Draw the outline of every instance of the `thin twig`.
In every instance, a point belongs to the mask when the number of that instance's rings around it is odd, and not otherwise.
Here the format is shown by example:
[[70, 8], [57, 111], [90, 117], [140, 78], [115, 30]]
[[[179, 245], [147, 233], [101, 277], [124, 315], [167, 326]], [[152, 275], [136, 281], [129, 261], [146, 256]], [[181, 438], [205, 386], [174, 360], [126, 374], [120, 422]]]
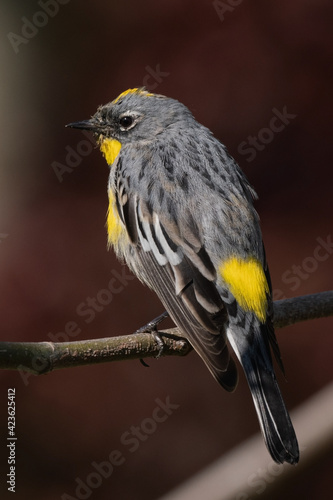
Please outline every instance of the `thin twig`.
[[322, 293], [313, 294], [277, 301], [274, 302], [274, 325], [276, 329], [291, 325], [302, 321], [316, 319], [333, 315], [333, 291], [320, 292]]
[[[149, 333], [135, 333], [130, 335], [90, 340], [58, 343], [46, 342], [0, 342], [0, 369], [8, 369], [24, 371], [38, 375], [45, 374], [57, 369], [107, 362], [154, 357], [159, 353], [160, 347], [153, 335]], [[274, 324], [276, 328], [281, 328], [294, 323], [311, 319], [316, 319], [333, 315], [333, 290], [316, 294], [298, 297], [275, 302], [274, 307], [275, 319]], [[183, 356], [189, 353], [192, 349], [187, 340], [183, 338], [178, 328], [173, 328], [158, 332], [163, 336], [164, 346], [162, 356], [178, 355]]]

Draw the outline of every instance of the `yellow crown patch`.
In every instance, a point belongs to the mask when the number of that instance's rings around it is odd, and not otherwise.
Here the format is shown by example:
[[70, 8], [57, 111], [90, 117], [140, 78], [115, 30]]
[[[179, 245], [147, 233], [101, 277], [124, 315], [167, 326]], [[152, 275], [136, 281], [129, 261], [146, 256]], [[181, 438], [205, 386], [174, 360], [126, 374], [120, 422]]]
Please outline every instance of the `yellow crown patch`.
[[113, 103], [114, 104], [120, 100], [122, 98], [129, 94], [135, 94], [147, 96], [147, 97], [154, 96], [154, 94], [149, 92], [143, 87], [139, 88], [137, 88], [129, 89], [121, 93], [117, 98], [112, 101]]

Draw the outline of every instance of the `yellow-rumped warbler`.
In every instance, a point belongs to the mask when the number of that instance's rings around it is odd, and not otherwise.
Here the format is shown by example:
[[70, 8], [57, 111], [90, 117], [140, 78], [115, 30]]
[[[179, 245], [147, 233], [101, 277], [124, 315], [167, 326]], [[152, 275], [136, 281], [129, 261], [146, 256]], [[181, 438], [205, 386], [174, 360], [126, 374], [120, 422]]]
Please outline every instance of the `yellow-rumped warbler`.
[[211, 132], [195, 120], [189, 109], [176, 100], [136, 88], [125, 91], [110, 103], [100, 107], [91, 119], [70, 124], [71, 127], [89, 130], [96, 134], [98, 143], [110, 167], [108, 190], [109, 202], [107, 221], [108, 240], [119, 257], [124, 259], [137, 277], [155, 291], [173, 320], [201, 357], [217, 381], [228, 391], [234, 390], [237, 383], [237, 369], [229, 353], [227, 342], [232, 346], [245, 372], [265, 441], [273, 459], [279, 463], [288, 462], [294, 465], [300, 459], [296, 436], [278, 386], [272, 364], [271, 347], [282, 370], [282, 362], [272, 323], [271, 285], [258, 217], [253, 205], [256, 194], [237, 164]]

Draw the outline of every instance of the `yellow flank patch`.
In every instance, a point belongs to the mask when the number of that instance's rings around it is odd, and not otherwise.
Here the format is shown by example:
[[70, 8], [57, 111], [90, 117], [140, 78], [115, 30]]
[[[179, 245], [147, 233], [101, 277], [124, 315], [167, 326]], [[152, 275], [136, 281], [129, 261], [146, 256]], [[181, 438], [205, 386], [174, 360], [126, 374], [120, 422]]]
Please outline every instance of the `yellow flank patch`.
[[234, 256], [221, 264], [219, 268], [221, 276], [228, 286], [231, 292], [241, 307], [246, 311], [254, 312], [261, 322], [266, 322], [267, 302], [266, 294], [269, 290], [268, 284], [261, 263], [256, 259], [252, 257], [244, 260]]
[[108, 164], [108, 165], [112, 165], [119, 153], [121, 148], [121, 143], [117, 140], [115, 139], [105, 138], [101, 140], [100, 145], [100, 149], [104, 156]]
[[126, 232], [123, 226], [117, 211], [115, 197], [112, 191], [109, 189], [108, 195], [109, 199], [109, 203], [107, 215], [107, 227], [108, 241], [109, 245], [114, 245], [112, 246], [117, 247], [122, 233]]
[[113, 100], [113, 104], [114, 104], [122, 98], [129, 94], [135, 94], [144, 95], [148, 97], [151, 96], [155, 95], [147, 91], [142, 88], [132, 88], [134, 89], [129, 89], [121, 93], [117, 98]]

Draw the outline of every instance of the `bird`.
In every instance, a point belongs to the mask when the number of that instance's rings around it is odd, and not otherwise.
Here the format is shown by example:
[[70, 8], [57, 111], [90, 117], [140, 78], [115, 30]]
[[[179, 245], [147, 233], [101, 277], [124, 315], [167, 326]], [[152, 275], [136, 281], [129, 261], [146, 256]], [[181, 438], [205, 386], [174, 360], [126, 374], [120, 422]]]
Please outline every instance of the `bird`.
[[99, 106], [95, 114], [86, 120], [71, 123], [66, 126], [92, 132], [109, 166], [107, 228], [108, 244], [138, 278], [156, 293], [172, 320], [202, 359], [217, 382], [230, 393], [238, 384], [238, 372], [233, 353], [243, 368], [251, 393], [264, 440], [272, 459], [278, 463], [298, 464], [299, 449], [294, 429], [279, 388], [273, 366], [272, 353], [284, 374], [281, 356], [273, 326], [272, 288], [258, 215], [254, 207], [257, 195], [243, 172], [224, 146], [208, 128], [198, 122], [188, 108], [176, 99], [153, 93], [142, 87], [127, 89], [109, 103]]

